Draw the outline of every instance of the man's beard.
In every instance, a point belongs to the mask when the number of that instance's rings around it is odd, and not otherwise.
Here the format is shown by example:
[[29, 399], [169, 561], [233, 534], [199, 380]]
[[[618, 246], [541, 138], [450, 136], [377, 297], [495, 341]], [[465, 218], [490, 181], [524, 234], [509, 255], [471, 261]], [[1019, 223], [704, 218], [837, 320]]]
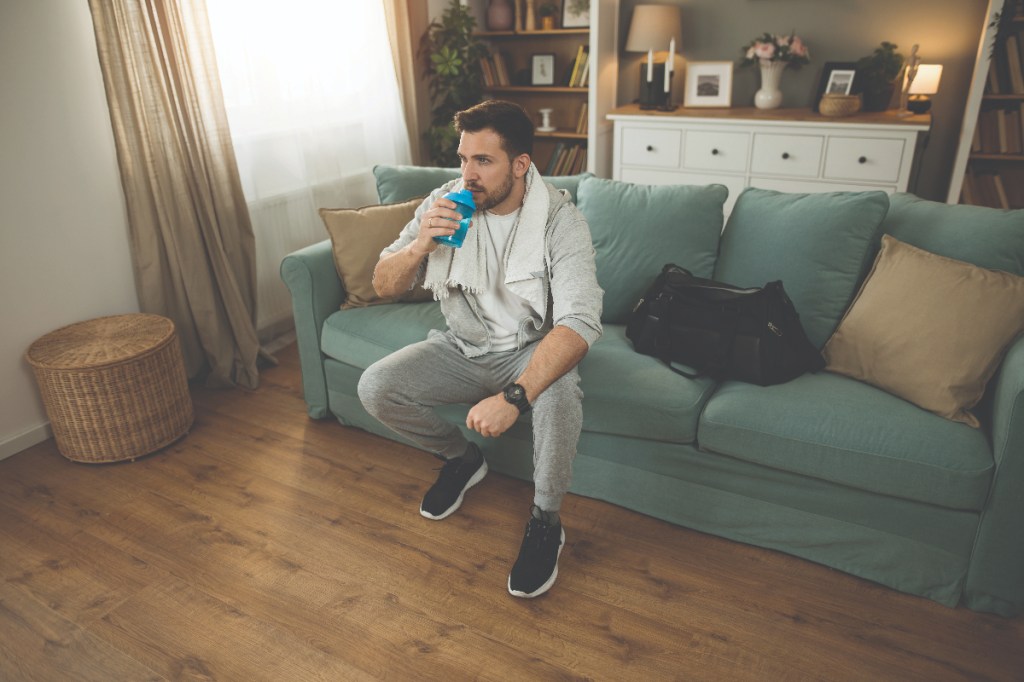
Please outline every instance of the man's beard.
[[511, 168], [504, 182], [492, 192], [487, 190], [481, 186], [473, 184], [465, 185], [471, 191], [484, 191], [484, 198], [477, 203], [476, 210], [488, 210], [501, 203], [511, 194], [514, 182], [514, 175]]

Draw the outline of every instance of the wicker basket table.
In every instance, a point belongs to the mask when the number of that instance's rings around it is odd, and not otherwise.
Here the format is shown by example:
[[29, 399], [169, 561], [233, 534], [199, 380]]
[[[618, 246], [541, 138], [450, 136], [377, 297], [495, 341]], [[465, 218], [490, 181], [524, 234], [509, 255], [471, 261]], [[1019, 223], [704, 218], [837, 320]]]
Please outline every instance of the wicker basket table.
[[161, 449], [186, 434], [193, 421], [193, 409], [181, 352], [173, 323], [168, 318], [147, 314], [128, 314], [93, 319], [58, 329], [36, 340], [28, 349], [25, 357], [33, 369], [59, 450], [68, 459], [79, 462], [100, 463], [132, 459]]

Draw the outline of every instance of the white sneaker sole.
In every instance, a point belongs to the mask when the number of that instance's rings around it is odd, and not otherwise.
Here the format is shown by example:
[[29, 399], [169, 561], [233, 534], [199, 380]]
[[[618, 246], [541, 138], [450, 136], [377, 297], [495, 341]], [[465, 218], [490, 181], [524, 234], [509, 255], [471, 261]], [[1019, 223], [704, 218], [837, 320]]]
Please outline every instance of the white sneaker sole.
[[508, 590], [511, 595], [520, 598], [534, 598], [543, 594], [549, 590], [554, 584], [557, 578], [558, 572], [558, 561], [565, 542], [564, 526], [561, 530], [560, 543], [554, 569], [549, 579], [538, 588], [531, 593], [514, 590], [511, 586], [511, 575], [509, 575], [508, 582]]
[[466, 492], [482, 480], [488, 472], [488, 467], [485, 459], [483, 464], [469, 480], [456, 500], [453, 505], [440, 515], [433, 515], [426, 511], [421, 506], [420, 512], [423, 517], [433, 520], [443, 520], [459, 509], [463, 501]]

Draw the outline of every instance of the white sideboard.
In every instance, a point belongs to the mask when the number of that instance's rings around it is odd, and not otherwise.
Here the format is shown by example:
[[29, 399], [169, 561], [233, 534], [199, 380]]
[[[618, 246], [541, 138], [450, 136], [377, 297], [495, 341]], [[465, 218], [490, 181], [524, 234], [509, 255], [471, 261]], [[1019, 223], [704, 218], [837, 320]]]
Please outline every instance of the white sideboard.
[[723, 184], [730, 190], [725, 210], [727, 216], [741, 190], [750, 186], [787, 192], [860, 191], [864, 190], [907, 191], [920, 135], [930, 128], [930, 115], [899, 116], [893, 111], [830, 119], [806, 109], [761, 110], [750, 108], [704, 110], [680, 108], [672, 112], [642, 111], [634, 104], [612, 110], [608, 115], [614, 126], [612, 179], [641, 184]]

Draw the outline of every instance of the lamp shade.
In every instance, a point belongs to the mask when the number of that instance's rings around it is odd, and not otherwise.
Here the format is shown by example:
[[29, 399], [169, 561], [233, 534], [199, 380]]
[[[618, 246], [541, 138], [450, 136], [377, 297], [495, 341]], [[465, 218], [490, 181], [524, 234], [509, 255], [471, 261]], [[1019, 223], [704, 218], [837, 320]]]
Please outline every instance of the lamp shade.
[[918, 68], [917, 72], [909, 88], [909, 94], [914, 95], [933, 95], [938, 92], [939, 84], [941, 77], [943, 66], [936, 64], [921, 64]]
[[637, 5], [634, 9], [629, 32], [624, 50], [631, 52], [668, 51], [671, 39], [675, 40], [676, 49], [678, 52], [681, 41], [681, 14], [679, 6], [657, 5]]

